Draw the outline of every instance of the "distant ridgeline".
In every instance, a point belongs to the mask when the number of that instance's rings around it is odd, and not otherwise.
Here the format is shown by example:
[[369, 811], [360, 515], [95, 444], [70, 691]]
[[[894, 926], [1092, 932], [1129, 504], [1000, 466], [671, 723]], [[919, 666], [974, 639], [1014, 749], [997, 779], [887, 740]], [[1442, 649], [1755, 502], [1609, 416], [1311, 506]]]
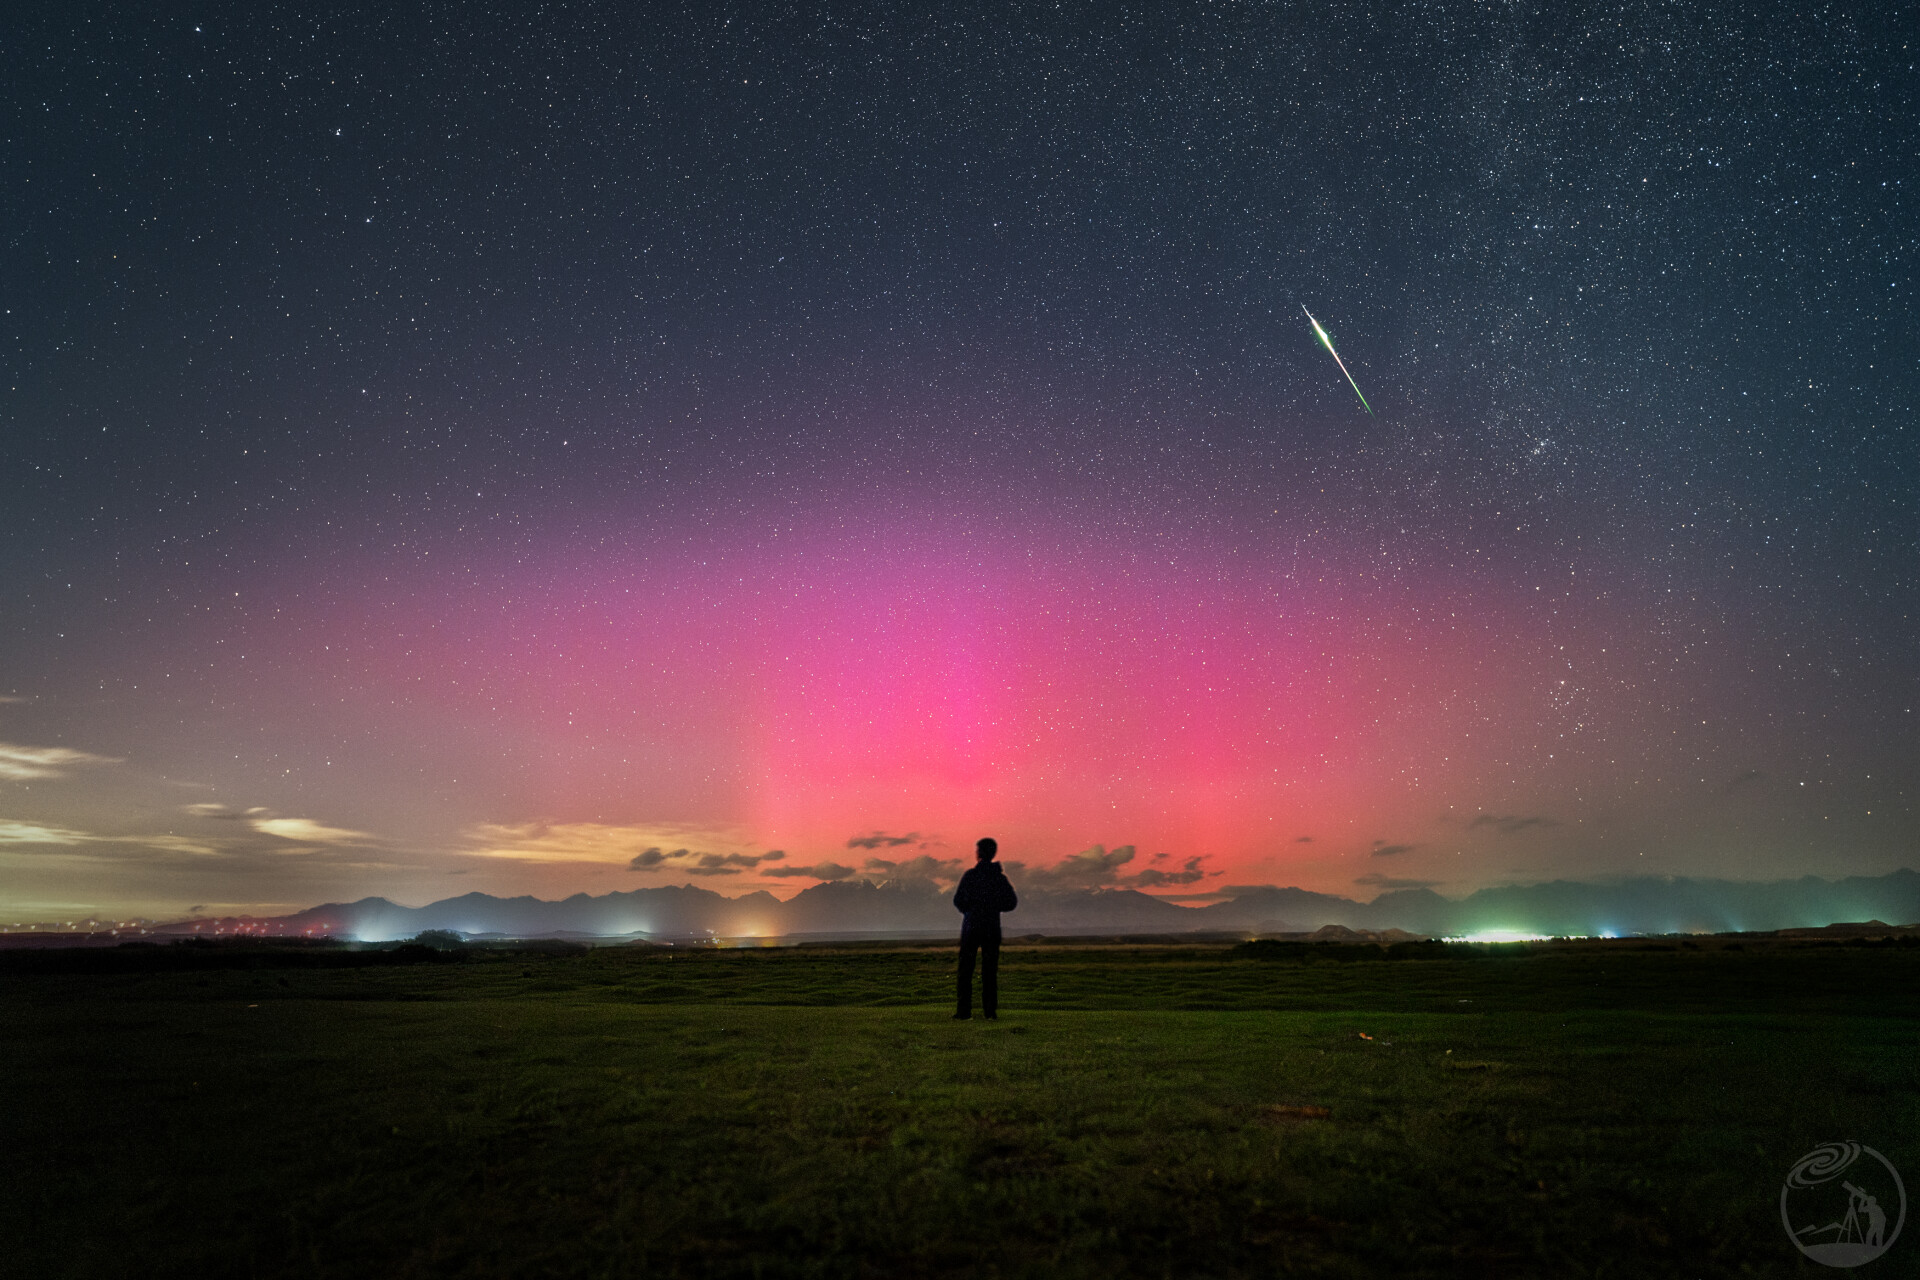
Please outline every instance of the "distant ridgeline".
[[[1291, 888], [1240, 889], [1229, 899], [1205, 907], [1185, 907], [1132, 890], [1022, 891], [1020, 910], [1006, 918], [1007, 935], [1226, 934], [1306, 933], [1328, 925], [1438, 937], [1497, 933], [1567, 936], [1774, 931], [1872, 919], [1894, 925], [1920, 923], [1920, 872], [1903, 870], [1881, 877], [1828, 881], [1812, 877], [1767, 883], [1647, 878], [1604, 884], [1561, 882], [1483, 890], [1457, 902], [1424, 889], [1389, 892], [1368, 903]], [[956, 934], [959, 922], [947, 891], [927, 881], [821, 883], [784, 902], [763, 891], [732, 898], [695, 886], [663, 887], [547, 901], [525, 896], [506, 899], [475, 893], [410, 909], [379, 898], [323, 906], [285, 917], [169, 927], [165, 932], [245, 932], [267, 936], [307, 935], [385, 941], [434, 930], [507, 938], [912, 938]]]

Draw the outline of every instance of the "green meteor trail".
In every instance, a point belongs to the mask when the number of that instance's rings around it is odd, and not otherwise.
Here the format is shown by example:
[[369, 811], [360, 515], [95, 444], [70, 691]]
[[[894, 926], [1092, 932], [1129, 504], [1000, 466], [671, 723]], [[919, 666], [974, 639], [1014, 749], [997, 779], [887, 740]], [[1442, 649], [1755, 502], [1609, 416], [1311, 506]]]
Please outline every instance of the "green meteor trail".
[[1355, 391], [1366, 411], [1372, 416], [1371, 408], [1334, 348], [1326, 331], [1303, 305], [1303, 309], [1319, 339], [1333, 357]]

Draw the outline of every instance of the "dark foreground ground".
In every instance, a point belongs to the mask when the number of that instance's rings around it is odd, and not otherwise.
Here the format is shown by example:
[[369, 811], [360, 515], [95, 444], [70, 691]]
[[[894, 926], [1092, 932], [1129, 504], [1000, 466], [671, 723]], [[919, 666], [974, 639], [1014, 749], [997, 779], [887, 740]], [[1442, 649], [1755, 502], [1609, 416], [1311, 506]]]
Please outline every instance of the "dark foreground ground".
[[1779, 1224], [1780, 1181], [1794, 1160], [1820, 1142], [1851, 1138], [1879, 1149], [1920, 1185], [1920, 1069], [1915, 1036], [1920, 947], [1639, 949], [1623, 946], [1342, 963], [1197, 950], [1016, 949], [1006, 956], [1001, 1022], [948, 1020], [949, 954], [924, 951], [482, 953], [457, 962], [326, 969], [261, 953], [239, 968], [79, 973], [0, 971], [0, 1273], [25, 1276], [1613, 1276], [1920, 1275], [1920, 1225], [1875, 1264], [1838, 1274], [1800, 1260]]

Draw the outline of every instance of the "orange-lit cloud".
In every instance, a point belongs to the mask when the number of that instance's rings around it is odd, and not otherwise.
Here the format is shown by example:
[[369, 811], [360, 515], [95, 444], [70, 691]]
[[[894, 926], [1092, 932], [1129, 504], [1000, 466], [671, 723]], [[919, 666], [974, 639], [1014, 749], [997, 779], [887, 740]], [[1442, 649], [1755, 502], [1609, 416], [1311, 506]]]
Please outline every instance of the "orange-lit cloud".
[[220, 850], [206, 843], [168, 834], [106, 835], [55, 825], [0, 819], [0, 845], [43, 846], [79, 849], [100, 845], [140, 847], [156, 851], [201, 856], [216, 856]]
[[640, 871], [656, 869], [695, 874], [729, 874], [785, 857], [781, 851], [760, 851], [734, 831], [669, 824], [534, 823], [518, 824], [481, 823], [467, 829], [465, 852], [472, 856], [535, 863], [583, 863], [616, 864]]
[[121, 759], [62, 747], [34, 747], [9, 743], [0, 743], [0, 780], [17, 781], [65, 778], [75, 768], [124, 763]]

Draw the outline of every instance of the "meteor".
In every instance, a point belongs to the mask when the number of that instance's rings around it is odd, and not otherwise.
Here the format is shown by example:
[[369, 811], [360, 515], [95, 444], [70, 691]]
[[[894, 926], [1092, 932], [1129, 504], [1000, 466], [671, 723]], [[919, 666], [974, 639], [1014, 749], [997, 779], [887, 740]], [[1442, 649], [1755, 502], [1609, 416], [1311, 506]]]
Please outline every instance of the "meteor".
[[1326, 331], [1303, 305], [1303, 309], [1319, 339], [1333, 357], [1355, 392], [1366, 411], [1372, 416], [1371, 408], [1334, 348]]

